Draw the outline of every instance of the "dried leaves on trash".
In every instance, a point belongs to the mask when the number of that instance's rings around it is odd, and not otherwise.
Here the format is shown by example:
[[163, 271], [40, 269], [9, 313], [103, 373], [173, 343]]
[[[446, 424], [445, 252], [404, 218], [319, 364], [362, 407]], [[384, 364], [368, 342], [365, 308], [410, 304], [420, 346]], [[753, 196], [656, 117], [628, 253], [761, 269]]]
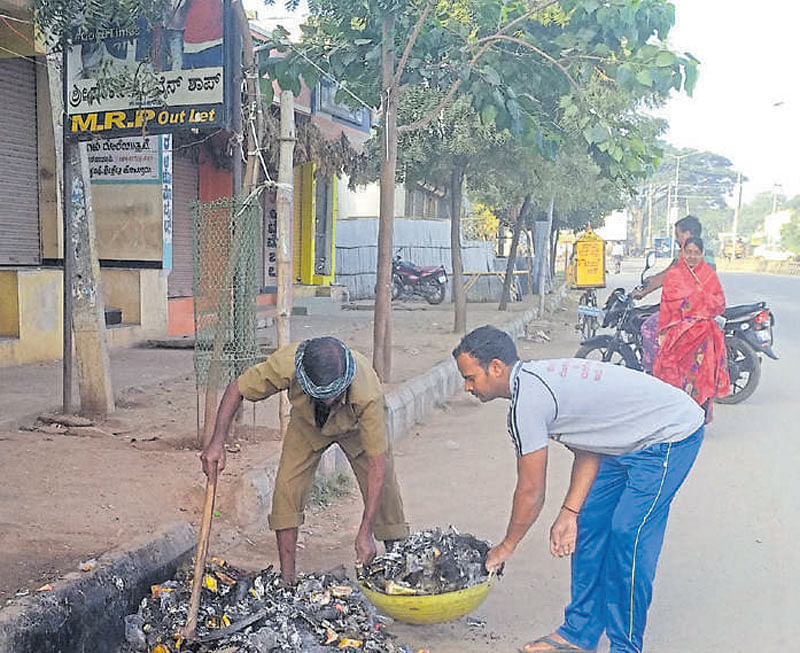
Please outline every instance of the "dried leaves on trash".
[[185, 568], [177, 574], [176, 579], [152, 586], [150, 595], [142, 600], [138, 612], [125, 618], [125, 643], [121, 653], [144, 651], [207, 653], [233, 650], [242, 653], [288, 652], [321, 653], [334, 650], [393, 653], [400, 650], [384, 629], [385, 619], [377, 614], [358, 588], [347, 579], [330, 574], [303, 574], [293, 586], [286, 585], [271, 567], [257, 573], [250, 573], [234, 568], [218, 558], [212, 558], [204, 575], [197, 629], [197, 641], [183, 641], [180, 633], [186, 622], [191, 591], [191, 569]]
[[461, 590], [478, 584], [488, 579], [488, 573], [484, 565], [490, 546], [488, 542], [480, 540], [468, 533], [461, 534], [451, 526], [447, 531], [437, 528], [420, 531], [395, 544], [393, 548], [359, 569], [359, 580], [366, 587], [375, 591], [388, 594], [429, 595]]

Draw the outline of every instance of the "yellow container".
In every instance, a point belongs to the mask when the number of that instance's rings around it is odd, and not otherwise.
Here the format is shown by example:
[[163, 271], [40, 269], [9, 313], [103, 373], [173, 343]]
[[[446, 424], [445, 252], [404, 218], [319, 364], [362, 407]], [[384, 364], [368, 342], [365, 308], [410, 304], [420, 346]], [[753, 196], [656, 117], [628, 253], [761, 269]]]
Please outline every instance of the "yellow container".
[[415, 624], [429, 624], [440, 623], [457, 619], [476, 609], [486, 598], [493, 584], [495, 575], [491, 575], [486, 581], [466, 589], [435, 595], [389, 595], [371, 590], [361, 585], [361, 589], [368, 600], [384, 613], [399, 621]]

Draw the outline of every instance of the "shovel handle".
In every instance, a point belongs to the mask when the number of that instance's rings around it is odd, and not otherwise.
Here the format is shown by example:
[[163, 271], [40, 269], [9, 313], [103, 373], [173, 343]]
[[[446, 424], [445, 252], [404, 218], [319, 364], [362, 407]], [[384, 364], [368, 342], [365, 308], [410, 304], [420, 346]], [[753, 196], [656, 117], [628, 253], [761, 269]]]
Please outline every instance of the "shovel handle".
[[218, 471], [217, 469], [213, 475], [207, 479], [204, 507], [200, 532], [198, 539], [193, 576], [193, 582], [187, 619], [184, 629], [184, 638], [189, 639], [194, 639], [197, 622], [206, 559], [212, 518], [214, 510], [215, 494]]

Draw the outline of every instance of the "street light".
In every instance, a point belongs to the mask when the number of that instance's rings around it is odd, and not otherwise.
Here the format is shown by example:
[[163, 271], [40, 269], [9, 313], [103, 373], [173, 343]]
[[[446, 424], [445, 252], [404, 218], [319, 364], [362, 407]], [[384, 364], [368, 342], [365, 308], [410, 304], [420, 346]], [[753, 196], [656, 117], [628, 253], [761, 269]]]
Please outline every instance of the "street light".
[[[697, 151], [692, 151], [685, 154], [680, 154], [668, 155], [676, 159], [676, 170], [674, 187], [675, 189], [675, 206], [674, 206], [677, 222], [678, 202], [678, 194], [680, 167], [681, 159], [697, 154]], [[670, 238], [671, 246], [671, 257], [674, 258], [675, 248], [675, 238], [671, 237], [670, 224], [675, 225], [670, 220], [670, 213], [671, 209], [668, 195], [667, 218], [667, 237]]]

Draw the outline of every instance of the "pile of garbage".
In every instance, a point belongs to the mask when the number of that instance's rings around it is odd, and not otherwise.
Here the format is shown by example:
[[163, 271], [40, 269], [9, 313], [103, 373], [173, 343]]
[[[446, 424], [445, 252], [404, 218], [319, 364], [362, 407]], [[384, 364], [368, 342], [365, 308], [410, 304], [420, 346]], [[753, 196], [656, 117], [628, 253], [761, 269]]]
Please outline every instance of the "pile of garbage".
[[451, 526], [445, 531], [438, 527], [417, 532], [397, 543], [387, 552], [373, 559], [371, 563], [358, 568], [358, 580], [367, 588], [377, 592], [393, 595], [434, 595], [461, 590], [485, 582], [489, 576], [484, 564], [490, 547], [489, 543], [467, 533], [462, 534]]
[[302, 574], [294, 585], [287, 585], [271, 567], [257, 573], [241, 571], [216, 558], [212, 558], [204, 576], [195, 640], [185, 640], [180, 632], [187, 620], [191, 590], [191, 569], [180, 570], [175, 579], [152, 587], [150, 595], [142, 600], [138, 612], [125, 618], [125, 642], [120, 653], [173, 653], [178, 652], [205, 653], [216, 652], [261, 653], [291, 651], [322, 653], [333, 650], [398, 653], [409, 649], [395, 644], [384, 628], [387, 619], [379, 615], [360, 590], [341, 574]]

